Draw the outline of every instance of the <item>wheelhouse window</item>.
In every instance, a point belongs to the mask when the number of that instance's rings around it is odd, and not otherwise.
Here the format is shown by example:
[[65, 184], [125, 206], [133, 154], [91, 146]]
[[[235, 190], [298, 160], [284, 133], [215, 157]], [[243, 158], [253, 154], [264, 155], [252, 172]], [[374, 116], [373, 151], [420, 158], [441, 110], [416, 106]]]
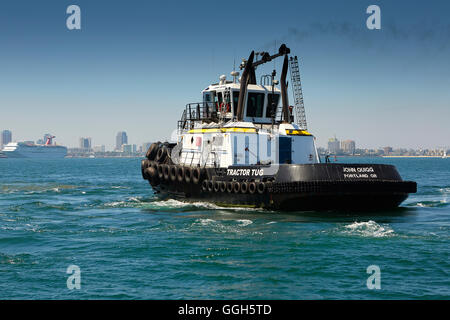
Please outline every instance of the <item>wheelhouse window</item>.
[[272, 114], [271, 116], [272, 103], [273, 104], [275, 109], [274, 112], [276, 115], [276, 108], [277, 108], [280, 96], [279, 94], [275, 94], [269, 93], [268, 96], [268, 102], [266, 110], [266, 116], [267, 118], [271, 118]]
[[237, 109], [239, 97], [239, 91], [232, 91], [233, 107], [233, 115], [236, 116]]
[[262, 117], [263, 115], [264, 99], [265, 94], [263, 93], [257, 93], [249, 92], [248, 94], [247, 107], [247, 112], [246, 116], [249, 117]]

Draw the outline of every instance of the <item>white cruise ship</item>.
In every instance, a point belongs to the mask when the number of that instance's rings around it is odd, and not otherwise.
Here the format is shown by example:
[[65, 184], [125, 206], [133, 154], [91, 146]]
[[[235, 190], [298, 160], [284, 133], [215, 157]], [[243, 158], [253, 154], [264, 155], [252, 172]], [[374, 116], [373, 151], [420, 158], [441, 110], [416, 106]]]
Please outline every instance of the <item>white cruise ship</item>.
[[64, 158], [67, 153], [67, 147], [58, 145], [52, 144], [52, 140], [54, 136], [48, 137], [46, 143], [42, 145], [38, 145], [33, 143], [23, 142], [11, 142], [4, 146], [1, 152], [8, 158], [43, 158], [47, 159], [52, 158]]

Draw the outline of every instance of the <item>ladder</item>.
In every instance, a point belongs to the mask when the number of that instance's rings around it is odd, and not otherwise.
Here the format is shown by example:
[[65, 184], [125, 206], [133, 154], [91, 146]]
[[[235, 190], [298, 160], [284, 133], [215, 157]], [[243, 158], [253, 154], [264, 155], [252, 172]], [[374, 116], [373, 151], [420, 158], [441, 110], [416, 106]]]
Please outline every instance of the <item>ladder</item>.
[[304, 103], [301, 84], [299, 67], [298, 60], [297, 56], [289, 58], [289, 62], [291, 79], [291, 85], [292, 87], [295, 106], [295, 119], [298, 126], [302, 129], [307, 130], [306, 114], [305, 113]]

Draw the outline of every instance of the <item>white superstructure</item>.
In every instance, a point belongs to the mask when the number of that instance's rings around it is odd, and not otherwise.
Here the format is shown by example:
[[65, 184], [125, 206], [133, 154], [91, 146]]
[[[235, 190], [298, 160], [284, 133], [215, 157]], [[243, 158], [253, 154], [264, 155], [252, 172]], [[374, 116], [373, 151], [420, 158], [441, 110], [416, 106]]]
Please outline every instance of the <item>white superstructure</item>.
[[281, 122], [276, 116], [280, 113], [281, 105], [280, 101], [281, 91], [274, 86], [251, 84], [247, 86], [241, 122], [236, 119], [240, 89], [240, 84], [226, 80], [226, 76], [221, 76], [219, 83], [211, 85], [202, 91], [203, 102], [188, 104], [179, 123], [178, 130], [178, 147], [173, 150], [171, 157], [175, 163], [191, 166], [210, 167], [218, 167], [278, 164], [312, 164], [320, 162], [316, 148], [313, 135], [291, 121]]

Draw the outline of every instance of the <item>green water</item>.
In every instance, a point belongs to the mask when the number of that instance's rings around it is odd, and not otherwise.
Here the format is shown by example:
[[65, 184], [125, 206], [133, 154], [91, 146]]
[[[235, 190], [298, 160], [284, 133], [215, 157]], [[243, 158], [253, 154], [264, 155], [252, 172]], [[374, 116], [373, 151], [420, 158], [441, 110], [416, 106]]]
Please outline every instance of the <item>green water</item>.
[[[372, 159], [350, 158], [345, 161], [387, 163], [396, 165], [403, 178], [418, 181], [418, 193], [409, 197], [398, 210], [367, 214], [340, 212], [304, 212], [288, 213], [239, 208], [222, 208], [206, 203], [185, 204], [174, 200], [160, 201], [140, 174], [140, 159], [73, 159], [51, 160], [0, 159], [0, 299], [308, 299], [448, 299], [450, 295], [450, 245], [450, 159]], [[81, 271], [81, 288], [71, 290], [67, 288], [68, 265], [77, 265]], [[368, 289], [366, 282], [369, 275], [366, 271], [369, 265], [378, 265], [381, 272], [380, 289]]]

